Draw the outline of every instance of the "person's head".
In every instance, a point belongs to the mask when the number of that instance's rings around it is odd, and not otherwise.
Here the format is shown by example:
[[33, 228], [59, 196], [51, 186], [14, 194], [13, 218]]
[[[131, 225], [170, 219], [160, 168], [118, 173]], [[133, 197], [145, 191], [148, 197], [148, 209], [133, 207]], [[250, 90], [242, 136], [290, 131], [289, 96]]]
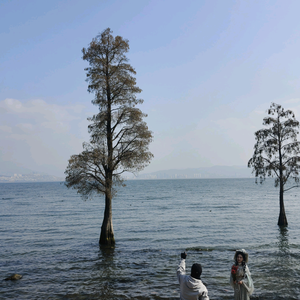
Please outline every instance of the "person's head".
[[236, 265], [241, 264], [243, 265], [247, 263], [248, 261], [248, 253], [243, 249], [239, 250], [237, 250], [234, 257], [235, 263]]
[[196, 279], [200, 279], [200, 277], [202, 273], [202, 269], [201, 264], [198, 264], [196, 263], [192, 265], [191, 270], [191, 277], [195, 278]]
[[238, 253], [236, 257], [236, 261], [239, 265], [240, 264], [244, 261], [245, 261], [245, 258], [243, 254], [242, 253]]

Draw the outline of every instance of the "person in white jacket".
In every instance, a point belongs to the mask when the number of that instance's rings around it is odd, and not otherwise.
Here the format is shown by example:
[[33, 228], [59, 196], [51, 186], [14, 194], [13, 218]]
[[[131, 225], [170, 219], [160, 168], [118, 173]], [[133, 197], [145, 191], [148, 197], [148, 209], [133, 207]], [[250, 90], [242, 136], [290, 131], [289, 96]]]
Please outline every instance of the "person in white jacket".
[[202, 282], [200, 278], [202, 272], [202, 268], [200, 264], [193, 264], [191, 268], [191, 275], [186, 275], [185, 270], [185, 260], [187, 255], [185, 252], [181, 254], [181, 261], [178, 267], [177, 272], [177, 276], [180, 286], [180, 300], [209, 300], [208, 293], [206, 286]]

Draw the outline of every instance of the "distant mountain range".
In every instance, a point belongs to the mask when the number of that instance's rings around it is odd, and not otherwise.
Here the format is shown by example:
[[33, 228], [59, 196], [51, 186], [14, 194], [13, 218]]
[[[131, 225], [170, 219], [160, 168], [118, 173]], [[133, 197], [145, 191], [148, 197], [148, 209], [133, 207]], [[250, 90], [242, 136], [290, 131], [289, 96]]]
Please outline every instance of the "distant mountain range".
[[[245, 166], [213, 166], [211, 167], [192, 168], [184, 169], [175, 169], [163, 170], [150, 173], [139, 174], [135, 177], [130, 174], [124, 178], [130, 180], [133, 179], [175, 179], [208, 178], [249, 178], [253, 177], [251, 170]], [[0, 165], [0, 182], [39, 182], [62, 181], [66, 180], [62, 177], [58, 177], [50, 175], [43, 173], [38, 173], [28, 169], [11, 164], [11, 166], [7, 161], [4, 166], [2, 161]]]
[[211, 167], [194, 168], [184, 169], [174, 169], [158, 171], [150, 173], [140, 174], [135, 177], [127, 177], [127, 179], [173, 179], [196, 178], [252, 178], [251, 169], [244, 166], [213, 166]]
[[15, 174], [34, 174], [35, 172], [16, 163], [14, 163], [10, 161], [0, 161], [0, 176], [12, 176]]

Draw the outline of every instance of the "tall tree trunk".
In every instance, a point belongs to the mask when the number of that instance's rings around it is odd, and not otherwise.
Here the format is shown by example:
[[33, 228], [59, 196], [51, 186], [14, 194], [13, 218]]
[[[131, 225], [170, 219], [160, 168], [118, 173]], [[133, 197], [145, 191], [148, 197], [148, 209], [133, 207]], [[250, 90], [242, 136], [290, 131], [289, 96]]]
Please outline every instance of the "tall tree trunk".
[[112, 219], [112, 189], [113, 161], [112, 163], [113, 157], [113, 144], [111, 122], [111, 98], [110, 89], [109, 66], [109, 58], [106, 54], [106, 84], [107, 106], [107, 124], [106, 122], [107, 148], [108, 154], [107, 161], [107, 165], [105, 183], [106, 187], [105, 188], [105, 209], [103, 223], [101, 229], [99, 244], [104, 245], [114, 245], [115, 243], [113, 230]]
[[280, 206], [280, 211], [278, 221], [278, 226], [287, 226], [288, 224], [286, 217], [284, 205], [283, 195], [284, 193], [283, 169], [282, 156], [282, 140], [281, 135], [279, 115], [278, 116], [277, 120], [278, 126], [278, 130], [279, 156], [279, 170], [280, 190], [279, 194]]
[[100, 239], [99, 240], [99, 244], [104, 245], [114, 245], [115, 243], [113, 228], [112, 219], [112, 199], [111, 190], [106, 192], [105, 199], [105, 206], [104, 217], [101, 229]]
[[283, 196], [283, 191], [284, 193], [283, 187], [283, 183], [281, 179], [280, 182], [280, 191], [279, 195], [280, 205], [280, 211], [278, 221], [278, 225], [281, 226], [287, 226], [288, 224], [285, 212]]

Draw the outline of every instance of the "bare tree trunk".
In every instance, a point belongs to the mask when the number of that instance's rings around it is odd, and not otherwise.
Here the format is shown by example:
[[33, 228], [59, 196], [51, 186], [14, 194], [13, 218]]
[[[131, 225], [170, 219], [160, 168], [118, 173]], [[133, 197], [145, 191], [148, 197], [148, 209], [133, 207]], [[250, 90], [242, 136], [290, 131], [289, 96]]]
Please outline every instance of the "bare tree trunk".
[[111, 98], [109, 80], [110, 82], [108, 71], [109, 62], [108, 61], [108, 55], [106, 55], [106, 81], [107, 87], [106, 85], [107, 105], [107, 119], [106, 128], [108, 157], [105, 182], [106, 186], [105, 191], [106, 189], [105, 196], [105, 208], [104, 217], [101, 229], [99, 244], [104, 245], [114, 245], [115, 243], [112, 220], [112, 180], [113, 168], [112, 164], [113, 150], [112, 131], [111, 126]]
[[[280, 133], [280, 126], [278, 126], [278, 131], [279, 151], [279, 170], [280, 190], [279, 194], [280, 206], [280, 211], [278, 221], [278, 226], [287, 226], [288, 224], [286, 217], [284, 205], [283, 195], [284, 193], [283, 171], [282, 154], [281, 149], [282, 151], [282, 141]], [[280, 124], [279, 118], [279, 114], [278, 117], [278, 124]]]
[[278, 221], [278, 226], [287, 226], [288, 224], [285, 212], [283, 197], [283, 184], [281, 180], [280, 183], [280, 191], [279, 195], [280, 201], [280, 211]]
[[112, 199], [111, 190], [107, 192], [106, 191], [105, 200], [105, 207], [103, 223], [102, 224], [100, 237], [99, 244], [104, 245], [114, 245], [115, 243], [113, 228], [112, 219]]

